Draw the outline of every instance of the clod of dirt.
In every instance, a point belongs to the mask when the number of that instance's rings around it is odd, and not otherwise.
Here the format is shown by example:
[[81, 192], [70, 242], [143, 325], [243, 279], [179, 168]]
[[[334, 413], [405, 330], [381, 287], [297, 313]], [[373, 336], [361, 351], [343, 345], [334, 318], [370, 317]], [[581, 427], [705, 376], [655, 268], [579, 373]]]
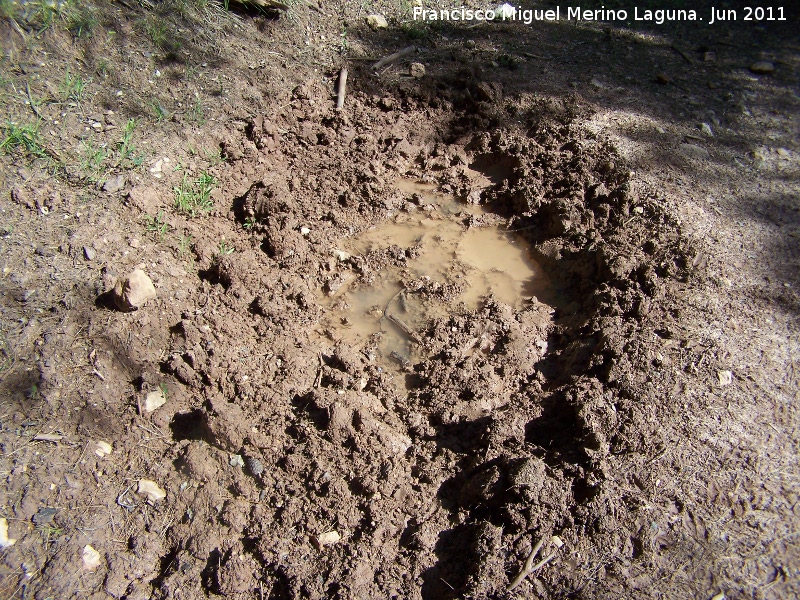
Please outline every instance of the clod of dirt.
[[107, 180], [103, 185], [102, 190], [108, 193], [112, 193], [120, 191], [125, 185], [126, 180], [124, 175], [120, 174]]
[[155, 482], [148, 480], [139, 480], [138, 484], [137, 493], [146, 496], [149, 502], [154, 503], [166, 497], [166, 491], [160, 488]]
[[16, 539], [10, 539], [8, 536], [8, 524], [6, 518], [0, 518], [0, 549], [4, 549], [8, 548], [12, 546], [16, 543]]
[[679, 152], [684, 156], [688, 158], [705, 160], [710, 158], [709, 152], [705, 149], [697, 145], [686, 143], [682, 143], [679, 147]]
[[369, 27], [373, 29], [373, 30], [386, 29], [388, 28], [388, 23], [386, 19], [383, 15], [377, 14], [374, 14], [367, 16], [366, 20]]
[[775, 70], [775, 66], [772, 62], [768, 61], [759, 61], [752, 64], [749, 68], [753, 73], [760, 74], [772, 74]]
[[82, 557], [83, 569], [87, 571], [92, 571], [99, 567], [101, 562], [101, 556], [99, 552], [90, 545], [86, 545], [83, 550]]
[[410, 75], [413, 77], [418, 79], [424, 77], [426, 72], [425, 66], [421, 63], [412, 63], [410, 66]]
[[315, 543], [319, 549], [325, 546], [337, 544], [341, 539], [340, 535], [337, 531], [333, 530], [321, 534], [314, 538]]
[[166, 403], [166, 397], [163, 390], [159, 389], [150, 392], [147, 394], [143, 408], [145, 412], [150, 413], [162, 406]]
[[33, 517], [33, 522], [37, 525], [45, 525], [51, 522], [57, 512], [57, 509], [50, 507], [40, 508]]
[[136, 269], [127, 276], [117, 281], [113, 291], [114, 300], [118, 309], [127, 312], [136, 310], [148, 302], [156, 297], [156, 290], [150, 278], [141, 269]]

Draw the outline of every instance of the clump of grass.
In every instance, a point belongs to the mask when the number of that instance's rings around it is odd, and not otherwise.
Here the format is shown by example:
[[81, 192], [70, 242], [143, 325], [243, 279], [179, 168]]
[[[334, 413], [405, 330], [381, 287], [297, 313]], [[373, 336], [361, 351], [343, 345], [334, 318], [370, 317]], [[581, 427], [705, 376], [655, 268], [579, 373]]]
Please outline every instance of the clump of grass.
[[145, 215], [145, 230], [153, 235], [157, 239], [163, 239], [167, 233], [169, 228], [165, 215], [163, 211], [159, 211], [156, 216], [149, 215]]
[[80, 165], [81, 169], [88, 181], [95, 182], [101, 178], [105, 171], [105, 162], [108, 157], [108, 152], [104, 145], [96, 146], [93, 138], [82, 141], [82, 146], [83, 156], [80, 160]]
[[216, 255], [219, 258], [235, 253], [235, 248], [230, 244], [224, 240], [219, 243]]
[[216, 180], [205, 171], [195, 180], [191, 182], [185, 174], [180, 186], [174, 186], [175, 200], [175, 206], [178, 211], [192, 217], [211, 211], [214, 205], [210, 195], [216, 184]]
[[0, 151], [7, 154], [15, 150], [20, 150], [26, 155], [37, 158], [44, 158], [48, 155], [46, 150], [41, 141], [39, 130], [40, 124], [19, 124], [8, 122], [2, 128], [4, 137], [0, 145]]
[[15, 0], [0, 0], [0, 18], [4, 19], [15, 20], [18, 18], [18, 12]]
[[60, 86], [60, 91], [64, 102], [71, 101], [79, 105], [85, 92], [86, 82], [80, 75], [74, 75], [68, 69]]
[[184, 260], [191, 265], [194, 263], [191, 253], [193, 243], [193, 239], [191, 235], [181, 235], [178, 241], [177, 254], [180, 259]]
[[72, 22], [77, 16], [80, 11], [78, 0], [29, 0], [22, 4], [23, 8], [23, 21], [30, 25], [39, 27], [43, 30], [53, 26], [57, 21], [62, 20], [68, 24]]
[[251, 230], [256, 226], [257, 222], [256, 218], [253, 215], [246, 217], [243, 223], [243, 228], [247, 230]]
[[145, 31], [153, 44], [158, 48], [163, 49], [167, 47], [169, 42], [169, 30], [167, 26], [167, 23], [160, 19], [152, 18], [147, 21], [145, 25]]
[[192, 105], [189, 109], [187, 113], [189, 120], [193, 122], [201, 125], [206, 122], [205, 112], [205, 108], [200, 97], [196, 97]]
[[156, 122], [160, 123], [168, 119], [170, 115], [168, 111], [162, 106], [158, 100], [154, 100], [150, 103], [152, 108], [155, 116]]
[[136, 154], [136, 149], [133, 142], [133, 136], [137, 123], [135, 119], [129, 119], [124, 126], [122, 136], [117, 145], [117, 157], [116, 166], [121, 166], [127, 162], [134, 167], [140, 166], [144, 160], [142, 156]]
[[72, 35], [78, 38], [90, 37], [93, 33], [99, 23], [99, 20], [95, 9], [84, 4], [67, 18], [67, 26]]

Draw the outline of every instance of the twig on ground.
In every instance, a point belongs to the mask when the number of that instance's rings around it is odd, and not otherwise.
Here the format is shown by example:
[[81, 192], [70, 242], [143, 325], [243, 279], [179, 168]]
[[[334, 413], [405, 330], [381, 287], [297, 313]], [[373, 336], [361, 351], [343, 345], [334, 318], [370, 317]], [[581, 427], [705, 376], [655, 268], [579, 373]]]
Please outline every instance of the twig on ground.
[[342, 68], [340, 72], [338, 85], [337, 98], [337, 104], [336, 106], [337, 110], [341, 110], [343, 108], [346, 90], [346, 85], [348, 74], [347, 68]]
[[541, 538], [534, 547], [528, 557], [523, 567], [517, 576], [507, 588], [508, 591], [513, 591], [530, 573], [532, 569], [534, 560], [541, 548], [544, 542], [544, 538]]
[[420, 344], [421, 340], [418, 334], [408, 325], [393, 314], [386, 314], [387, 318], [399, 328], [413, 341], [418, 344]]
[[544, 537], [536, 544], [528, 557], [523, 568], [506, 590], [511, 591], [521, 584], [524, 579], [537, 571], [550, 562], [556, 555], [558, 551], [564, 544], [562, 540], [556, 536], [552, 536], [551, 541], [556, 545], [556, 549], [540, 561], [534, 565], [533, 562], [544, 542]]
[[417, 50], [416, 46], [408, 46], [380, 60], [373, 66], [373, 70], [377, 71], [381, 68], [392, 63], [401, 58], [405, 56], [413, 53]]
[[62, 440], [64, 436], [57, 434], [43, 434], [41, 433], [36, 435], [31, 439], [34, 441], [38, 441], [57, 442]]
[[676, 46], [675, 45], [671, 45], [671, 49], [678, 53], [687, 63], [692, 64], [693, 64], [693, 62], [690, 57], [689, 57], [680, 49]]
[[31, 93], [29, 84], [26, 80], [26, 90], [31, 109], [35, 113], [38, 118], [43, 119], [42, 115], [38, 108], [35, 104]]

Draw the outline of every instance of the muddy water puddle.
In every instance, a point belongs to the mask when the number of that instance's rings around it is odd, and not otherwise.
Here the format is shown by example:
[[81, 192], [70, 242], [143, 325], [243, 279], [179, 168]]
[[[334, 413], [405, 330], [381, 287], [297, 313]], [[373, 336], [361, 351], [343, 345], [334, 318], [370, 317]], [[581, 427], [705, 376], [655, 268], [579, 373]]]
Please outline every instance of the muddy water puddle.
[[533, 299], [547, 301], [550, 286], [540, 267], [531, 259], [529, 247], [520, 237], [502, 230], [495, 222], [481, 207], [460, 202], [451, 196], [436, 192], [435, 185], [400, 179], [395, 185], [414, 202], [415, 211], [396, 215], [394, 219], [341, 243], [341, 249], [352, 255], [364, 256], [370, 265], [369, 257], [388, 251], [401, 259], [383, 268], [369, 271], [341, 288], [326, 301], [329, 311], [325, 324], [331, 333], [357, 347], [373, 349], [382, 363], [401, 368], [424, 357], [421, 334], [432, 319], [445, 318], [455, 313], [477, 310], [490, 297], [518, 309]]

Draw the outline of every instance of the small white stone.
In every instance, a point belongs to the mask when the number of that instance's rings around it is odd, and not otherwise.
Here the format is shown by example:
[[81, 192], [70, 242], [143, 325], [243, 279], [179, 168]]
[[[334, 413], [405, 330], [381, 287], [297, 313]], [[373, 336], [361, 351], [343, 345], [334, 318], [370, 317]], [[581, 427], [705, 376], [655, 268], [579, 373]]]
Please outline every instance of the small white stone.
[[107, 442], [99, 440], [95, 442], [95, 448], [94, 452], [100, 459], [112, 453], [113, 449], [112, 445]]
[[732, 383], [732, 379], [733, 375], [730, 370], [723, 370], [718, 372], [719, 386], [726, 386]]
[[307, 227], [304, 226], [300, 228], [300, 231], [303, 236], [306, 236], [312, 231]]
[[340, 534], [334, 530], [327, 532], [323, 533], [317, 536], [316, 540], [318, 547], [322, 547], [335, 544], [339, 542], [341, 538]]
[[165, 404], [167, 399], [162, 389], [158, 389], [148, 393], [145, 400], [144, 409], [145, 412], [150, 413], [154, 411]]
[[375, 30], [384, 29], [388, 28], [388, 23], [386, 19], [383, 15], [377, 14], [373, 14], [368, 16], [367, 16], [366, 20], [369, 27]]
[[496, 8], [495, 14], [499, 17], [504, 20], [513, 18], [517, 12], [515, 7], [508, 3], [503, 3]]
[[150, 480], [139, 480], [138, 483], [137, 493], [146, 496], [151, 503], [154, 503], [165, 498], [167, 493], [154, 482]]
[[8, 548], [12, 546], [16, 543], [16, 539], [10, 539], [8, 536], [8, 524], [6, 518], [0, 518], [0, 549], [4, 549]]
[[83, 569], [89, 571], [95, 570], [101, 564], [101, 556], [99, 552], [90, 545], [86, 545], [83, 550], [82, 557], [83, 565]]

